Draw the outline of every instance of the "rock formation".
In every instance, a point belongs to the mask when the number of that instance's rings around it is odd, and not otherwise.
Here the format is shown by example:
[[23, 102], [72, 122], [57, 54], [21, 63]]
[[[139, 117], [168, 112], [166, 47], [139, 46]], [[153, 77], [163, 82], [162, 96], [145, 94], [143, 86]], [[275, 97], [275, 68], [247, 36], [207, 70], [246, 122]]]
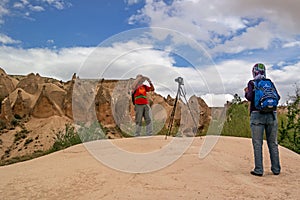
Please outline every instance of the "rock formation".
[[[3, 134], [0, 134], [0, 139], [6, 135], [8, 141], [0, 147], [0, 157], [6, 152], [6, 157], [10, 157], [14, 154], [22, 152], [20, 145], [26, 145], [27, 152], [31, 144], [34, 152], [51, 146], [55, 139], [55, 132], [64, 130], [64, 123], [83, 124], [91, 124], [97, 121], [104, 127], [108, 138], [121, 138], [123, 133], [132, 133], [135, 127], [134, 118], [134, 107], [131, 101], [130, 87], [134, 79], [122, 80], [82, 80], [74, 74], [69, 82], [64, 82], [34, 74], [32, 73], [26, 76], [7, 75], [3, 69], [0, 69], [0, 94], [1, 106], [0, 123]], [[180, 100], [175, 113], [174, 122], [174, 126], [180, 127], [181, 134], [188, 135], [195, 133], [195, 131], [202, 132], [207, 128], [210, 122], [210, 109], [201, 98], [194, 96], [189, 101], [190, 108]], [[160, 130], [167, 129], [174, 104], [174, 99], [169, 96], [166, 98], [154, 92], [150, 92], [148, 96], [153, 115], [154, 129], [156, 135]], [[28, 134], [17, 144], [11, 145], [14, 141], [14, 137], [8, 134], [15, 134], [28, 128]], [[8, 131], [4, 128], [13, 128], [15, 126], [15, 130]], [[3, 146], [11, 147], [8, 152]], [[48, 144], [39, 144], [47, 141]], [[15, 119], [15, 124], [11, 124]], [[44, 129], [45, 125], [49, 128]], [[39, 123], [44, 125], [35, 124]]]
[[0, 99], [1, 101], [9, 95], [15, 88], [15, 87], [14, 83], [13, 78], [10, 78], [3, 69], [0, 68]]
[[[30, 74], [24, 77], [14, 86], [9, 76], [2, 70], [1, 94], [3, 97], [10, 96], [11, 110], [12, 115], [21, 118], [27, 117], [46, 118], [53, 116], [64, 116], [76, 121], [85, 123], [97, 120], [106, 128], [116, 127], [120, 127], [125, 124], [129, 126], [134, 126], [134, 107], [131, 102], [130, 87], [134, 79], [124, 80], [81, 80], [74, 74], [71, 81], [65, 83], [53, 79], [42, 77], [38, 74]], [[180, 101], [175, 112], [174, 121], [175, 126], [183, 125], [187, 127], [197, 124], [197, 129], [201, 131], [209, 122], [210, 111], [208, 107], [201, 98], [194, 96], [189, 104], [193, 109], [188, 108], [185, 104]], [[169, 96], [165, 98], [155, 92], [151, 92], [148, 96], [151, 107], [155, 107], [154, 111], [154, 119], [163, 123], [166, 128], [174, 105], [174, 99]], [[7, 117], [2, 113], [1, 118], [7, 122]], [[182, 116], [187, 116], [180, 123]], [[6, 114], [9, 108], [6, 107]], [[190, 110], [193, 110], [192, 114]]]
[[11, 105], [9, 97], [5, 98], [1, 103], [1, 113], [0, 117], [2, 121], [3, 120], [1, 125], [5, 127], [5, 128], [9, 128], [11, 127], [11, 123], [13, 119], [13, 115], [11, 107]]
[[[49, 92], [46, 92], [46, 85], [44, 85], [42, 90], [33, 108], [32, 109], [31, 115], [34, 117], [39, 118], [47, 118], [55, 115], [62, 116], [63, 114], [60, 105], [62, 106], [63, 97], [60, 93], [56, 92], [54, 94]], [[54, 98], [50, 98], [50, 94], [52, 94]], [[63, 93], [64, 95], [64, 92], [60, 92]]]
[[19, 89], [14, 92], [17, 92], [17, 96], [13, 104], [12, 105], [12, 111], [15, 115], [16, 116], [20, 116], [17, 118], [26, 118], [30, 111], [30, 106], [31, 102], [30, 101], [31, 99], [29, 95], [27, 95], [27, 98], [24, 98], [23, 95], [25, 93], [27, 93], [21, 89]]
[[66, 85], [66, 92], [67, 92], [64, 100], [62, 110], [63, 108], [64, 113], [68, 118], [73, 119], [72, 108], [72, 102], [73, 90], [76, 79], [76, 73], [74, 73], [72, 77], [72, 80], [68, 82], [64, 85]]

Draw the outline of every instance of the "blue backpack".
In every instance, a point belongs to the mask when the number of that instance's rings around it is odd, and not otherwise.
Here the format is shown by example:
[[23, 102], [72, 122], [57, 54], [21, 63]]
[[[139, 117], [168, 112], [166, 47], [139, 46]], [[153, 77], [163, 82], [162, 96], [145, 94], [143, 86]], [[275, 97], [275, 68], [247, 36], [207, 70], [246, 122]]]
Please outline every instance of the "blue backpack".
[[279, 101], [279, 97], [280, 98], [276, 89], [274, 85], [270, 79], [257, 79], [259, 80], [254, 80], [254, 95], [255, 93], [254, 102], [255, 108], [262, 112], [271, 112], [276, 110]]

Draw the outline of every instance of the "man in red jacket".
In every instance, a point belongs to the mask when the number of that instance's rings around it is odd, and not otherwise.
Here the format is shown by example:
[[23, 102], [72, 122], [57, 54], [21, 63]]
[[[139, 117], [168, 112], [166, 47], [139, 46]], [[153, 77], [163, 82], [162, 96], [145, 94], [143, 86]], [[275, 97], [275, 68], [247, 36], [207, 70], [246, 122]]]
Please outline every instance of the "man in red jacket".
[[[148, 106], [147, 92], [152, 91], [154, 91], [154, 87], [150, 79], [147, 77], [141, 75], [137, 75], [136, 81], [133, 85], [133, 99], [135, 106], [135, 117], [136, 127], [135, 136], [140, 136], [141, 132], [142, 122], [143, 117], [144, 117], [146, 124], [146, 132], [147, 136], [152, 135], [152, 127], [151, 112], [149, 104]], [[147, 80], [150, 86], [143, 84], [145, 80]]]

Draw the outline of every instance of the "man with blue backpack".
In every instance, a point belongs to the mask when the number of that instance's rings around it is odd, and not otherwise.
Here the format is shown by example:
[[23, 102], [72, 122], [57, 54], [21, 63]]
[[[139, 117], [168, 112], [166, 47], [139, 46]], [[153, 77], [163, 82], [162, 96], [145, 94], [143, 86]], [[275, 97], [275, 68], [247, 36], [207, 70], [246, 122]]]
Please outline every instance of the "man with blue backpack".
[[266, 78], [266, 70], [264, 64], [258, 63], [253, 66], [252, 73], [254, 79], [249, 81], [247, 86], [245, 89], [245, 98], [251, 102], [250, 107], [250, 124], [252, 136], [252, 142], [254, 151], [254, 155], [255, 167], [251, 174], [257, 176], [262, 176], [264, 172], [263, 163], [263, 158], [262, 149], [264, 132], [265, 130], [267, 143], [270, 155], [271, 163], [271, 170], [274, 175], [279, 175], [281, 169], [280, 164], [277, 138], [278, 126], [277, 115], [276, 111], [278, 103], [280, 97], [276, 89], [274, 84], [271, 80]]

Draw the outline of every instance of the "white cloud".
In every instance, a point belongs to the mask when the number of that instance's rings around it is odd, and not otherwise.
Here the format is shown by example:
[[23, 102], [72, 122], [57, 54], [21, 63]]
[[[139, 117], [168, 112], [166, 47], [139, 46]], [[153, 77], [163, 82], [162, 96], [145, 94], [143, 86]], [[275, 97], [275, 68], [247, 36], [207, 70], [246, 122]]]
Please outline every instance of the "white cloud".
[[[174, 79], [180, 76], [184, 78], [184, 86], [188, 97], [194, 94], [203, 97], [209, 105], [220, 106], [233, 95], [237, 94], [242, 97], [244, 96], [243, 90], [246, 86], [248, 81], [252, 79], [251, 74], [252, 67], [255, 63], [238, 60], [225, 61], [214, 66], [209, 66], [205, 68], [176, 67], [173, 59], [165, 52], [152, 49], [151, 46], [139, 46], [139, 44], [134, 42], [116, 44], [110, 47], [103, 47], [99, 48], [85, 47], [67, 48], [58, 50], [42, 49], [22, 49], [4, 46], [0, 47], [0, 66], [9, 74], [21, 74], [38, 73], [43, 76], [51, 77], [63, 80], [70, 80], [73, 73], [77, 73], [81, 77], [116, 79], [132, 78], [141, 73], [151, 78], [155, 84], [157, 92], [165, 96], [170, 93], [174, 98], [177, 91], [177, 84]], [[282, 102], [285, 102], [288, 94], [293, 94], [294, 90], [292, 85], [298, 81], [299, 83], [300, 66], [300, 62], [294, 65], [283, 66], [279, 69], [274, 69], [266, 62], [267, 72], [267, 76], [274, 81], [282, 97]]]
[[129, 6], [140, 3], [142, 1], [140, 0], [125, 0], [125, 4], [126, 2]]
[[231, 94], [204, 94], [206, 95], [202, 95], [201, 97], [206, 103], [209, 107], [223, 107], [224, 105], [227, 101], [230, 102], [234, 99], [234, 96]]
[[46, 10], [41, 6], [35, 6], [31, 5], [29, 6], [30, 10], [31, 10], [35, 12], [39, 12], [44, 11]]
[[283, 45], [283, 48], [288, 48], [293, 47], [300, 46], [300, 41], [293, 41], [295, 42], [290, 42]]
[[262, 23], [255, 27], [251, 27], [247, 29], [247, 32], [245, 32], [240, 35], [236, 36], [222, 44], [217, 45], [212, 51], [213, 52], [234, 53], [238, 53], [245, 50], [252, 49], [268, 49], [270, 44], [272, 40], [273, 34], [268, 28], [267, 24], [263, 22], [264, 23]]
[[[300, 25], [298, 22], [300, 15], [299, 11], [300, 5], [297, 1], [291, 0], [284, 1], [278, 0], [267, 1], [253, 0], [225, 0], [221, 1], [217, 0], [187, 1], [174, 1], [170, 6], [161, 1], [151, 1], [149, 0], [144, 7], [129, 19], [129, 23], [145, 23], [150, 26], [174, 29], [192, 37], [198, 41], [205, 43], [213, 40], [217, 48], [213, 51], [235, 53], [250, 49], [267, 49], [273, 40], [279, 39], [283, 41], [293, 41], [300, 32]], [[242, 28], [244, 32], [241, 35], [240, 31]], [[251, 25], [251, 21], [257, 22]], [[225, 39], [225, 44], [222, 43]]]
[[25, 75], [31, 73], [38, 73], [43, 76], [47, 76], [59, 79], [66, 80], [70, 80], [72, 74], [78, 71], [82, 62], [83, 62], [92, 50], [93, 49], [87, 48], [76, 48], [62, 49], [58, 51], [47, 49], [41, 49], [37, 48], [33, 49], [21, 49], [12, 47], [8, 47], [2, 46], [0, 49], [0, 64], [3, 69], [9, 74], [21, 74]]
[[46, 41], [48, 42], [46, 43], [50, 44], [54, 44], [56, 42], [52, 39], [50, 39]]
[[188, 96], [195, 94], [199, 96], [209, 92], [214, 93], [215, 89], [212, 83], [207, 83], [211, 80], [206, 80], [208, 76], [215, 78], [214, 82], [218, 82], [221, 86], [220, 79], [216, 79], [216, 75], [214, 70], [201, 70], [193, 68], [179, 68], [174, 66], [174, 61], [168, 52], [153, 49], [152, 46], [142, 45], [131, 41], [127, 43], [118, 43], [110, 47], [86, 48], [67, 48], [59, 50], [41, 49], [19, 49], [11, 47], [0, 47], [0, 65], [10, 74], [19, 74], [38, 73], [42, 75], [64, 80], [69, 80], [73, 73], [77, 73], [81, 78], [95, 78], [122, 79], [133, 78], [138, 74], [142, 74], [151, 78], [156, 85], [157, 91], [163, 95], [171, 94], [173, 97], [177, 91], [177, 84], [174, 79], [180, 76], [184, 78], [186, 91]]
[[72, 4], [67, 1], [63, 0], [43, 0], [41, 1], [49, 4], [49, 5], [54, 7], [59, 10], [61, 10], [71, 6]]
[[8, 0], [4, 0], [0, 1], [0, 24], [3, 24], [4, 22], [4, 17], [10, 13], [9, 9], [7, 7]]
[[293, 86], [295, 83], [300, 84], [300, 80], [299, 76], [300, 72], [300, 60], [298, 63], [291, 65], [284, 66], [278, 69], [271, 69], [267, 75], [273, 80], [274, 80], [275, 84], [277, 87], [282, 98], [280, 102], [285, 103], [288, 99], [288, 95], [292, 95], [295, 94], [295, 89]]
[[13, 8], [22, 9], [24, 8], [24, 4], [23, 4], [20, 2], [16, 2], [13, 4]]
[[5, 17], [9, 15], [13, 15], [29, 17], [32, 13], [33, 12], [41, 12], [45, 11], [51, 7], [55, 8], [59, 10], [62, 10], [72, 6], [72, 4], [66, 0], [42, 0], [34, 1], [22, 0], [12, 3], [8, 0], [1, 0], [0, 3], [0, 24], [6, 23], [5, 22]]
[[0, 44], [6, 44], [4, 45], [9, 44], [15, 44], [20, 43], [20, 41], [12, 39], [12, 38], [4, 34], [1, 34], [0, 32]]
[[25, 5], [28, 5], [29, 3], [29, 1], [27, 0], [21, 0], [19, 1]]
[[30, 2], [26, 0], [22, 0], [18, 2], [16, 2], [13, 4], [13, 8], [22, 9], [26, 8], [27, 5], [32, 6], [28, 3]]

